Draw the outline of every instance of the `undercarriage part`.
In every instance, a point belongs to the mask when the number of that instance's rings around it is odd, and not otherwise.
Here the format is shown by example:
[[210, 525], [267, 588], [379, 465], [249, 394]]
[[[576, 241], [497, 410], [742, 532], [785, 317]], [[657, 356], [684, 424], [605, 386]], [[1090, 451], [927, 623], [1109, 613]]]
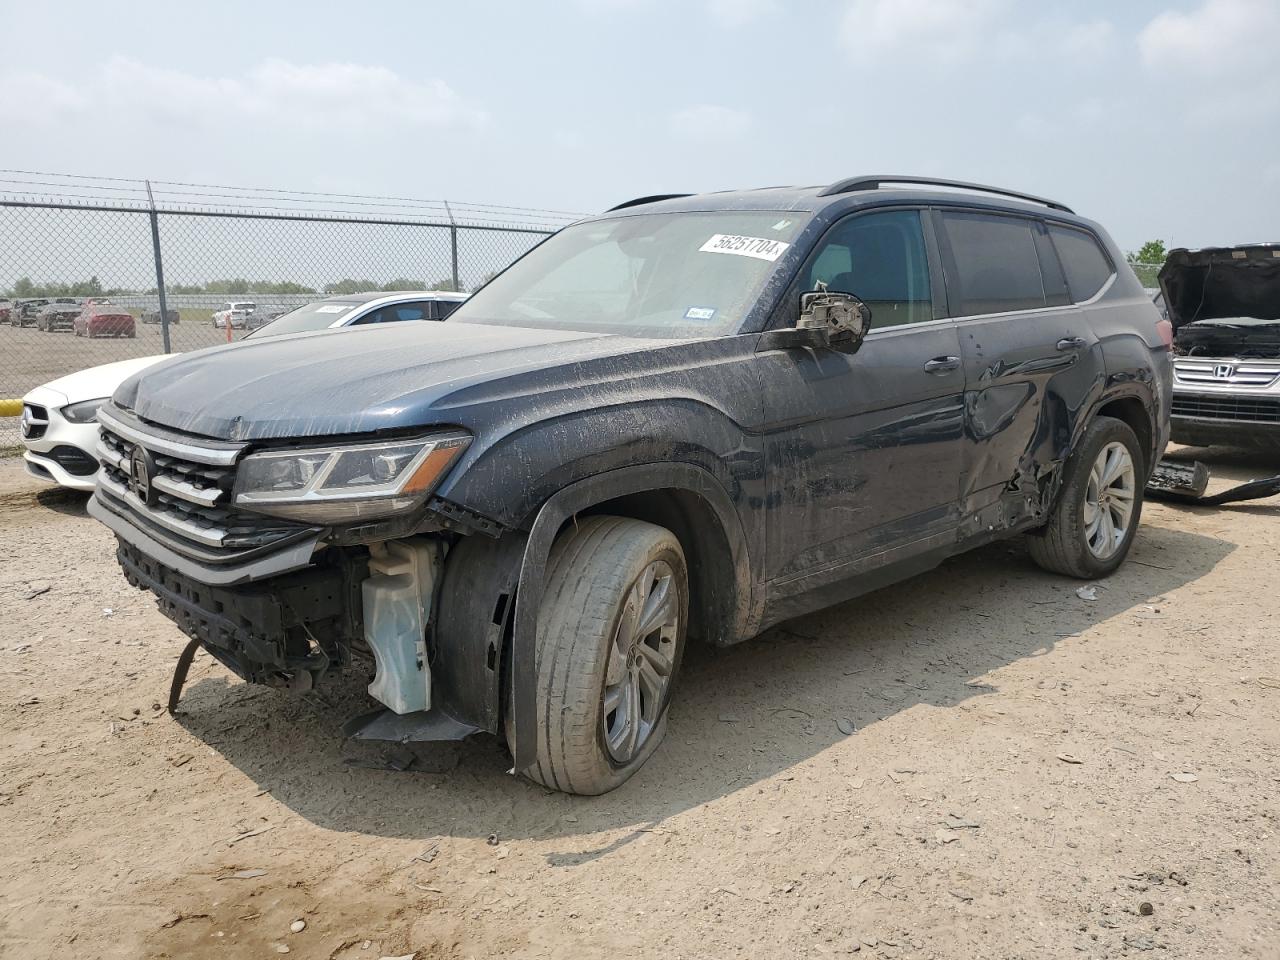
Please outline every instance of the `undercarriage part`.
[[1280, 495], [1280, 475], [1250, 481], [1213, 495], [1204, 496], [1210, 474], [1207, 465], [1197, 461], [1189, 465], [1161, 460], [1146, 490], [1147, 497], [1168, 502], [1205, 506], [1219, 506], [1232, 503], [1255, 500]]
[[[243, 584], [231, 589], [206, 585], [160, 564], [122, 540], [118, 546], [118, 559], [129, 582], [156, 595], [158, 607], [190, 637], [199, 641], [212, 656], [246, 681], [276, 686], [307, 687], [329, 669], [348, 661], [352, 644], [360, 642], [360, 582], [368, 574], [364, 560], [335, 551], [325, 553], [321, 564], [259, 583]], [[175, 686], [180, 692], [182, 677], [175, 670]], [[310, 675], [304, 679], [297, 676], [303, 671]]]
[[171, 716], [175, 713], [179, 699], [195, 654], [200, 645], [200, 640], [194, 637], [186, 645], [179, 656], [171, 683], [167, 706], [167, 711]]
[[369, 578], [362, 583], [364, 637], [377, 662], [375, 678], [368, 688], [369, 693], [397, 714], [408, 714], [428, 710], [431, 705], [431, 675], [425, 643], [427, 625], [431, 619], [434, 596], [442, 565], [443, 543], [425, 536], [374, 544], [370, 547]]
[[480, 732], [480, 728], [456, 719], [437, 705], [429, 710], [399, 715], [390, 710], [382, 710], [359, 716], [344, 724], [343, 731], [346, 736], [357, 740], [398, 742], [399, 743], [453, 741], [462, 740], [471, 735]]

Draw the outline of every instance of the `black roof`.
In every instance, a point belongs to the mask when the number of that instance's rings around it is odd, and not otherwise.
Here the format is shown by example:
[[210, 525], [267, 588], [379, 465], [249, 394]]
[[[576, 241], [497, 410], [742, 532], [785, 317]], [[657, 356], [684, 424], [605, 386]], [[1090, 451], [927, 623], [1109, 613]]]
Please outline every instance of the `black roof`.
[[1075, 214], [1068, 206], [1057, 201], [999, 187], [940, 178], [882, 174], [851, 177], [829, 184], [805, 186], [779, 186], [698, 194], [665, 194], [634, 199], [615, 206], [609, 212], [624, 210], [642, 212], [671, 211], [742, 210], [815, 212], [837, 204], [843, 207], [883, 201], [887, 195], [900, 200], [905, 193], [909, 198], [954, 204], [959, 196], [962, 201], [1042, 213], [1048, 210], [1071, 217]]

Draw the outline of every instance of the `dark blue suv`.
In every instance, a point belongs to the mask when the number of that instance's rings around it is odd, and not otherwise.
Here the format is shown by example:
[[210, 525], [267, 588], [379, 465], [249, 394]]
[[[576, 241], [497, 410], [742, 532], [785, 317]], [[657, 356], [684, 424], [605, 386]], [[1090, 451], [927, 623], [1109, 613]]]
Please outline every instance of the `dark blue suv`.
[[402, 740], [457, 738], [484, 731], [506, 736], [518, 771], [557, 790], [603, 793], [630, 777], [660, 742], [686, 636], [724, 645], [755, 636], [770, 625], [918, 573], [976, 545], [1026, 532], [1032, 558], [1049, 570], [1083, 579], [1105, 576], [1122, 562], [1138, 528], [1144, 484], [1168, 437], [1171, 332], [1102, 228], [1055, 202], [978, 185], [897, 177], [860, 177], [825, 186], [641, 198], [560, 231], [491, 281], [441, 324], [398, 324], [249, 341], [176, 357], [126, 382], [100, 411], [102, 471], [91, 511], [118, 534], [120, 564], [192, 638], [180, 665], [201, 645], [246, 680], [305, 690], [348, 663], [368, 664], [379, 711], [349, 725], [354, 737]]

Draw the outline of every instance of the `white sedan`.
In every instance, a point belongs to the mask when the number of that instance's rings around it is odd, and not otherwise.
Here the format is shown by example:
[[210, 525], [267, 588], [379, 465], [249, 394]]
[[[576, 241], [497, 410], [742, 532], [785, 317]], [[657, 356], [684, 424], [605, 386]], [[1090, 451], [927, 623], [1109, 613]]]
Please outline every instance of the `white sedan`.
[[[24, 455], [27, 472], [35, 478], [76, 490], [93, 491], [97, 470], [97, 409], [128, 376], [175, 355], [169, 354], [126, 360], [90, 368], [37, 387], [24, 397], [20, 433], [27, 450]], [[438, 291], [405, 291], [368, 293], [334, 297], [299, 307], [250, 333], [250, 337], [276, 336], [358, 325], [421, 320], [442, 320], [467, 297], [463, 294]]]
[[173, 355], [158, 355], [114, 362], [74, 373], [33, 389], [23, 399], [20, 431], [26, 450], [24, 456], [27, 472], [38, 479], [81, 491], [93, 491], [98, 464], [95, 454], [98, 431], [96, 411], [126, 378]]

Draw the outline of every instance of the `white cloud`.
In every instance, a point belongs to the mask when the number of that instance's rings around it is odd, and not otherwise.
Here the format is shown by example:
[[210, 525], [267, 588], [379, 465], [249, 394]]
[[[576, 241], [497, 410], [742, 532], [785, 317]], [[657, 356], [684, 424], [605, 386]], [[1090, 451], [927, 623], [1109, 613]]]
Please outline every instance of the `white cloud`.
[[1056, 45], [1061, 52], [1072, 58], [1093, 60], [1098, 59], [1114, 49], [1116, 38], [1114, 25], [1108, 20], [1096, 20], [1068, 25], [1057, 34]]
[[168, 130], [186, 127], [223, 128], [243, 124], [354, 130], [385, 129], [389, 127], [478, 128], [488, 123], [485, 112], [467, 101], [440, 79], [407, 79], [383, 67], [345, 63], [297, 64], [278, 59], [266, 60], [239, 76], [208, 76], [152, 66], [117, 56], [80, 84], [72, 84], [69, 79], [35, 75], [0, 77], [0, 85], [7, 93], [22, 92], [12, 99], [22, 113], [9, 106], [8, 94], [0, 114], [15, 120], [38, 119], [37, 109], [21, 103], [39, 104], [41, 114], [52, 114], [64, 120], [105, 112], [118, 127], [158, 125]]
[[719, 105], [702, 104], [691, 106], [678, 111], [671, 116], [670, 125], [673, 134], [682, 139], [706, 143], [722, 142], [739, 139], [748, 132], [752, 124], [752, 118], [748, 113]]
[[870, 60], [903, 47], [911, 47], [914, 61], [953, 63], [968, 59], [988, 34], [988, 28], [998, 15], [1008, 8], [1010, 0], [852, 0], [840, 24], [840, 37], [847, 49]]
[[7, 125], [53, 126], [78, 113], [87, 105], [86, 97], [71, 84], [47, 75], [31, 73], [16, 73], [0, 77], [0, 121]]
[[1157, 16], [1139, 33], [1138, 44], [1144, 65], [1154, 71], [1208, 78], [1217, 78], [1247, 75], [1270, 67], [1276, 55], [1276, 42], [1280, 35], [1280, 4], [1273, 0], [1205, 0], [1198, 8], [1189, 12], [1168, 11]]
[[780, 12], [778, 0], [707, 0], [707, 10], [712, 19], [727, 27], [739, 27]]
[[1047, 53], [1075, 60], [1097, 60], [1114, 49], [1115, 31], [1111, 22], [1103, 19], [1075, 22], [1054, 16], [1013, 26], [1016, 7], [1012, 0], [851, 0], [840, 25], [840, 38], [846, 50], [854, 55], [854, 62], [877, 63], [890, 56], [908, 55], [912, 63], [946, 67], [984, 57], [1007, 61], [1042, 59]]

